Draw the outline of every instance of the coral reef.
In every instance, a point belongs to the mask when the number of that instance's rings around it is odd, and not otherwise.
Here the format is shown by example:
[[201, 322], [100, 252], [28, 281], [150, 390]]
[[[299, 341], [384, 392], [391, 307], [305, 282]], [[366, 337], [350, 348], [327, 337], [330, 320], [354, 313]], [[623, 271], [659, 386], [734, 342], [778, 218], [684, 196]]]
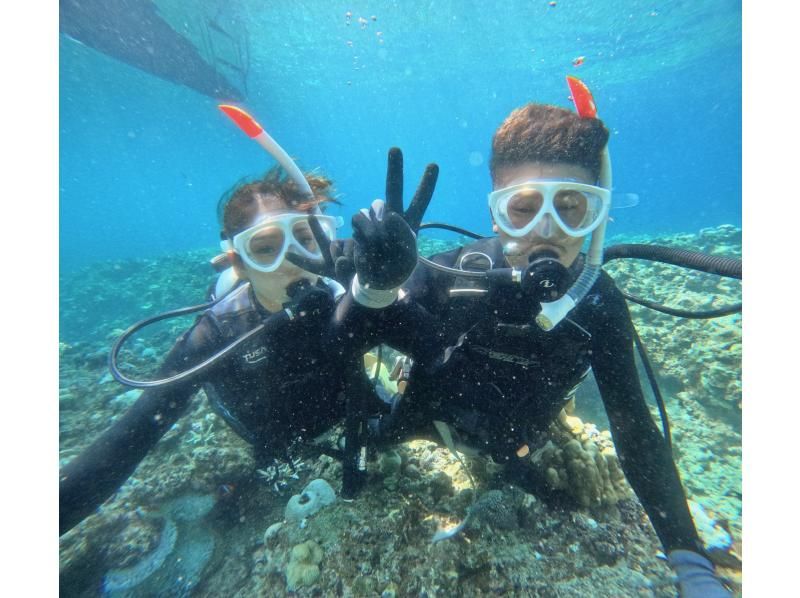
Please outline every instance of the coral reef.
[[319, 578], [320, 574], [320, 570], [319, 566], [322, 561], [323, 555], [323, 551], [315, 541], [307, 541], [293, 547], [286, 572], [287, 586], [287, 591], [294, 591], [303, 586], [308, 587], [312, 586]]
[[[296, 477], [285, 467], [278, 485], [267, 484], [256, 471], [250, 448], [211, 410], [202, 390], [122, 488], [94, 514], [60, 539], [61, 592], [68, 596], [95, 597], [104, 582], [140, 577], [138, 584], [122, 593], [164, 596], [163, 588], [198, 596], [286, 596], [294, 547], [313, 542], [320, 550], [307, 549], [318, 575], [310, 585], [291, 584], [296, 596], [356, 595], [411, 596], [676, 596], [671, 571], [658, 555], [661, 547], [639, 503], [619, 475], [599, 397], [590, 379], [580, 390], [574, 413], [566, 413], [531, 448], [530, 466], [543, 481], [542, 489], [511, 486], [504, 470], [487, 459], [463, 456], [468, 471], [447, 449], [425, 439], [408, 442], [372, 456], [366, 487], [354, 502], [336, 501], [307, 519], [306, 526], [273, 523], [283, 520], [289, 497], [301, 494], [311, 480], [323, 477], [338, 491], [342, 466], [331, 457], [312, 455], [295, 464]], [[699, 506], [692, 511], [707, 543], [723, 547], [730, 536], [730, 551], [741, 553], [741, 320], [737, 315], [704, 322], [677, 319], [631, 305], [632, 314], [658, 373], [672, 422], [675, 457], [690, 498]], [[129, 262], [109, 262], [62, 278], [60, 344], [60, 459], [67, 463], [124, 412], [137, 395], [116, 383], [107, 372], [108, 348], [121, 330], [137, 320], [162, 310], [200, 302], [213, 277], [205, 262], [211, 251]], [[659, 265], [626, 260], [606, 265], [619, 285], [632, 293], [673, 305], [696, 309], [738, 301], [739, 283]], [[191, 317], [158, 327], [144, 338], [133, 338], [120, 357], [127, 370], [147, 379], [176, 338], [192, 321]], [[726, 255], [740, 255], [740, 230], [720, 227], [696, 234], [646, 238], [615, 238], [611, 242], [652, 242]], [[452, 528], [470, 519], [450, 541], [430, 543], [437, 530]], [[422, 240], [423, 255], [451, 248], [447, 241]], [[739, 580], [736, 562], [717, 560], [724, 575]], [[189, 586], [169, 585], [166, 576], [181, 576]], [[222, 486], [226, 490], [211, 511], [206, 510]], [[174, 497], [205, 497], [182, 505]], [[573, 500], [565, 502], [549, 500], [552, 492]], [[552, 485], [546, 481], [549, 468], [557, 473]], [[189, 522], [176, 513], [200, 517]], [[176, 529], [173, 543], [167, 521]]]
[[629, 496], [631, 492], [621, 468], [608, 431], [599, 431], [594, 424], [585, 424], [577, 416], [568, 416], [563, 410], [559, 419], [550, 426], [546, 443], [532, 452], [529, 458], [531, 465], [536, 468], [552, 490], [564, 491], [578, 502], [582, 507], [603, 510], [614, 513], [617, 504], [621, 499]]

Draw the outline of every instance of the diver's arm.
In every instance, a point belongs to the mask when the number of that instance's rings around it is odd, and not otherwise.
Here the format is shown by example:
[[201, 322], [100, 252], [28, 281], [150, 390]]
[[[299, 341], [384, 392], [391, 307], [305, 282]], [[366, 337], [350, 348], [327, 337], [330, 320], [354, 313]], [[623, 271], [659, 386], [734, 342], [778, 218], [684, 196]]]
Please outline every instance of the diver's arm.
[[[382, 308], [368, 307], [358, 302], [350, 288], [337, 305], [326, 346], [341, 353], [360, 354], [379, 344], [386, 344], [412, 357], [419, 364], [434, 364], [441, 355], [444, 344], [441, 331], [441, 320], [449, 298], [448, 292], [453, 279], [419, 263], [399, 292], [399, 299]], [[440, 264], [452, 266], [460, 249], [432, 256], [430, 259]]]
[[623, 471], [645, 509], [666, 552], [682, 549], [704, 554], [704, 550], [690, 514], [678, 472], [664, 439], [653, 421], [642, 393], [634, 359], [631, 321], [627, 307], [621, 295], [614, 288], [613, 292], [603, 294], [602, 316], [599, 325], [592, 328], [592, 367], [609, 418], [613, 438]]
[[411, 300], [401, 300], [381, 309], [369, 308], [357, 302], [352, 293], [349, 292], [338, 302], [330, 333], [330, 339], [326, 344], [342, 353], [362, 354], [371, 348], [384, 343], [419, 360], [424, 360], [426, 353], [425, 348], [431, 347], [435, 325], [433, 317], [422, 306]]
[[[79, 455], [62, 468], [59, 474], [60, 512], [59, 535], [63, 534], [89, 515], [124, 483], [165, 432], [170, 428], [183, 412], [200, 383], [198, 377], [163, 390], [156, 389], [146, 390], [126, 413]], [[202, 320], [175, 344], [159, 370], [159, 378], [185, 370], [188, 364], [197, 363], [198, 347], [207, 345], [208, 325]]]

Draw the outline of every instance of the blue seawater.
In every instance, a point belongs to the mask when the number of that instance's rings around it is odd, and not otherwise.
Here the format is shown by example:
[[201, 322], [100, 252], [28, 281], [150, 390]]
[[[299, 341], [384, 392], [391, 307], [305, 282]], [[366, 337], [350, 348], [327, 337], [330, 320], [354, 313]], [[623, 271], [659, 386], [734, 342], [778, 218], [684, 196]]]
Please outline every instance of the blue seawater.
[[[639, 206], [612, 211], [607, 236], [644, 240], [728, 225], [741, 228], [742, 4], [735, 0], [674, 1], [520, 0], [396, 0], [268, 2], [261, 0], [141, 0], [123, 5], [151, 8], [247, 95], [241, 102], [306, 170], [318, 169], [334, 180], [340, 203], [328, 212], [343, 217], [342, 238], [350, 235], [350, 216], [384, 193], [387, 149], [396, 145], [404, 151], [406, 199], [410, 198], [427, 163], [437, 162], [442, 172], [425, 220], [451, 223], [484, 234], [491, 233], [486, 197], [491, 188], [488, 166], [492, 133], [511, 110], [531, 101], [572, 107], [564, 75], [576, 75], [589, 86], [610, 133], [615, 191], [639, 196]], [[216, 109], [220, 101], [135, 68], [62, 33], [59, 39], [60, 74], [60, 426], [61, 463], [67, 462], [119, 417], [133, 397], [109, 378], [106, 361], [111, 343], [128, 325], [163, 310], [201, 303], [214, 275], [207, 262], [218, 251], [219, 235], [216, 208], [219, 197], [240, 179], [258, 177], [275, 163]], [[734, 543], [741, 539], [741, 420], [740, 321], [725, 318], [705, 328], [718, 347], [695, 346], [666, 364], [673, 372], [666, 385], [685, 486], [717, 520], [730, 523]], [[174, 503], [159, 546], [138, 568], [109, 570], [98, 554], [81, 551], [114, 540], [106, 527], [79, 530], [93, 541], [62, 542], [63, 588], [95, 597], [105, 574], [108, 592], [135, 595], [190, 595], [218, 561], [243, 557], [235, 535], [215, 534], [217, 519], [194, 525], [186, 518], [201, 518], [212, 502], [207, 498]], [[141, 378], [152, 378], [163, 354], [192, 320], [188, 317], [130, 343], [127, 356]], [[707, 436], [691, 432], [696, 411], [681, 412], [685, 400], [716, 407], [721, 415]], [[716, 231], [722, 245], [707, 245], [725, 254], [741, 252], [740, 235]], [[704, 365], [693, 381], [676, 375], [682, 359]], [[713, 352], [727, 357], [726, 372], [705, 365]], [[658, 318], [646, 319], [643, 336], [662, 334]], [[712, 454], [705, 444], [729, 431], [729, 439]], [[153, 55], [159, 66], [180, 68], [171, 55]], [[715, 306], [737, 301], [723, 284]], [[601, 427], [604, 415], [596, 400], [589, 417]], [[695, 302], [671, 287], [669, 300]], [[690, 277], [697, 293], [716, 294]]]
[[[724, 223], [741, 226], [741, 5], [727, 0], [657, 3], [646, 1], [601, 2], [576, 0], [557, 2], [518, 0], [500, 4], [474, 1], [368, 2], [317, 1], [284, 3], [202, 0], [193, 3], [155, 2], [163, 18], [205, 52], [209, 36], [217, 59], [247, 67], [247, 97], [243, 104], [305, 169], [319, 168], [336, 181], [346, 225], [339, 233], [349, 235], [349, 216], [384, 192], [386, 152], [391, 145], [403, 148], [409, 196], [426, 163], [436, 161], [442, 172], [427, 219], [448, 222], [486, 233], [489, 229], [485, 200], [490, 187], [488, 164], [492, 131], [512, 109], [532, 100], [570, 107], [564, 75], [581, 77], [593, 91], [601, 116], [612, 131], [611, 147], [617, 191], [639, 194], [640, 206], [615, 213], [608, 234], [689, 231]], [[131, 67], [62, 35], [60, 42], [60, 262], [62, 273], [106, 259], [147, 257], [218, 245], [215, 205], [220, 195], [242, 176], [257, 176], [271, 165], [270, 159], [217, 111], [215, 100]], [[240, 62], [238, 51], [210, 21], [246, 46], [249, 60]]]

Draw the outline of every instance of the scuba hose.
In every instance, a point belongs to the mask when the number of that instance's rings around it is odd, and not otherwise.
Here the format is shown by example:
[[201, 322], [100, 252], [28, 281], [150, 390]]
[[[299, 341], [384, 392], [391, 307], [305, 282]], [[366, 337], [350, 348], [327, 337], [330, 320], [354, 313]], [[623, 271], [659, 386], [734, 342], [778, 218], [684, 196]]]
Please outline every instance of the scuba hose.
[[[604, 262], [623, 258], [641, 259], [690, 268], [698, 271], [741, 280], [742, 276], [742, 265], [740, 260], [716, 256], [669, 247], [639, 244], [622, 244], [611, 246], [605, 250]], [[626, 299], [643, 306], [673, 316], [694, 319], [707, 319], [720, 317], [740, 312], [742, 307], [741, 303], [726, 306], [712, 310], [700, 311], [691, 311], [665, 306], [633, 295], [622, 291]]]
[[169, 311], [142, 320], [134, 324], [122, 333], [113, 344], [109, 357], [109, 368], [113, 378], [125, 386], [142, 389], [165, 387], [182, 381], [192, 376], [230, 352], [243, 342], [264, 328], [264, 324], [260, 325], [227, 347], [216, 353], [199, 364], [181, 373], [161, 379], [149, 381], [134, 380], [122, 374], [118, 366], [118, 355], [123, 345], [133, 334], [147, 326], [156, 322], [205, 310], [211, 308], [224, 298], [224, 296], [211, 302]]
[[447, 230], [478, 240], [488, 238], [463, 228], [457, 226], [444, 223], [434, 222], [430, 223], [424, 223], [419, 226], [419, 230], [436, 228], [437, 229]]
[[[729, 278], [741, 279], [742, 273], [741, 260], [710, 255], [692, 251], [663, 246], [639, 244], [620, 244], [607, 247], [604, 251], [604, 264], [615, 259], [641, 259], [673, 265]], [[621, 290], [626, 299], [654, 310], [674, 316], [695, 319], [707, 319], [729, 315], [741, 311], [741, 303], [705, 311], [696, 311], [684, 310], [667, 306], [635, 296]], [[486, 279], [505, 277], [509, 278], [513, 276], [511, 269], [497, 269], [485, 272], [479, 271], [465, 271], [447, 267], [420, 256], [419, 260], [425, 265], [441, 272], [465, 278]], [[422, 224], [419, 230], [432, 228], [447, 230], [478, 240], [488, 238], [463, 228], [448, 224], [432, 222]]]
[[163, 320], [190, 314], [212, 308], [234, 291], [239, 288], [238, 284], [230, 289], [226, 293], [210, 302], [169, 311], [147, 318], [136, 323], [123, 332], [113, 344], [109, 357], [109, 368], [114, 379], [124, 385], [139, 389], [160, 388], [170, 386], [189, 379], [230, 353], [254, 336], [265, 331], [269, 333], [295, 317], [288, 307], [272, 315], [222, 349], [218, 351], [200, 363], [181, 372], [164, 378], [150, 381], [135, 380], [127, 377], [119, 370], [118, 363], [119, 352], [126, 341], [135, 333], [147, 326]]
[[742, 279], [742, 266], [740, 260], [711, 255], [675, 248], [655, 245], [637, 244], [620, 244], [611, 246], [605, 249], [604, 263], [614, 259], [627, 258], [642, 259], [690, 268], [696, 270], [725, 277]]

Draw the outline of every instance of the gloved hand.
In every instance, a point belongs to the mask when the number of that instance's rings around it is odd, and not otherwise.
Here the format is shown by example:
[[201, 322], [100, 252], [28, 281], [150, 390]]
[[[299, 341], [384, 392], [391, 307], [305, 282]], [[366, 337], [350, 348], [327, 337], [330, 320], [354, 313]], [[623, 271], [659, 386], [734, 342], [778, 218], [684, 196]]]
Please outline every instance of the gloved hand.
[[400, 214], [394, 212], [383, 200], [375, 199], [368, 210], [363, 209], [352, 218], [355, 265], [360, 284], [366, 287], [381, 290], [393, 289], [401, 285], [411, 274], [417, 262], [416, 236]]
[[282, 305], [289, 313], [290, 319], [294, 320], [302, 318], [309, 318], [317, 320], [323, 320], [331, 315], [335, 307], [335, 302], [331, 289], [320, 280], [315, 283], [302, 279], [293, 283], [287, 287], [287, 294], [290, 299]]
[[679, 549], [669, 553], [668, 560], [670, 566], [677, 572], [681, 598], [728, 598], [732, 595], [723, 585], [715, 573], [713, 564], [709, 560], [697, 553], [692, 551]]
[[[389, 284], [390, 279], [399, 279], [398, 286], [409, 276], [416, 262], [416, 235], [435, 188], [439, 168], [435, 163], [427, 166], [416, 192], [407, 210], [403, 211], [403, 166], [402, 153], [399, 148], [390, 148], [388, 156], [386, 187], [386, 203], [374, 204], [370, 210], [364, 210], [353, 217], [354, 238], [358, 229], [365, 233], [361, 249], [362, 268], [366, 269], [361, 281], [366, 287], [370, 272], [375, 272], [378, 279], [374, 288], [380, 291], [380, 284]], [[347, 288], [351, 286], [351, 282], [357, 271], [354, 240], [348, 239], [332, 242], [327, 237], [314, 215], [309, 215], [309, 224], [322, 254], [322, 259], [312, 259], [289, 252], [286, 259], [311, 273], [334, 279]], [[388, 265], [384, 258], [384, 251], [392, 254], [391, 259], [395, 258], [395, 251], [389, 248], [395, 242], [402, 247], [401, 251], [406, 259], [403, 266], [409, 272], [403, 276], [401, 266], [392, 267], [393, 272], [383, 269]], [[392, 214], [401, 216], [410, 231], [411, 236]], [[409, 249], [412, 245], [414, 254], [412, 264]]]
[[[305, 343], [318, 344], [322, 332], [331, 320], [336, 305], [333, 292], [325, 283], [318, 279], [315, 283], [303, 279], [293, 283], [286, 288], [289, 300], [282, 304], [283, 309], [266, 317], [263, 322], [263, 335], [270, 340], [268, 344], [274, 347], [290, 346], [303, 347]], [[281, 359], [283, 355], [274, 355], [272, 359]]]
[[322, 257], [317, 259], [302, 256], [293, 252], [287, 253], [286, 259], [292, 263], [309, 272], [335, 280], [348, 289], [353, 277], [356, 273], [353, 254], [354, 248], [354, 243], [352, 239], [347, 239], [331, 241], [326, 235], [315, 215], [311, 214], [308, 218], [309, 224], [317, 244], [321, 249]]
[[375, 200], [369, 208], [360, 211], [352, 219], [356, 276], [352, 284], [353, 294], [356, 301], [370, 307], [380, 308], [392, 303], [396, 297], [398, 288], [406, 281], [413, 271], [417, 262], [416, 233], [433, 193], [438, 175], [438, 165], [432, 164], [428, 165], [408, 209], [403, 213], [403, 164], [402, 153], [399, 148], [390, 148], [388, 156], [386, 187], [386, 201]]

